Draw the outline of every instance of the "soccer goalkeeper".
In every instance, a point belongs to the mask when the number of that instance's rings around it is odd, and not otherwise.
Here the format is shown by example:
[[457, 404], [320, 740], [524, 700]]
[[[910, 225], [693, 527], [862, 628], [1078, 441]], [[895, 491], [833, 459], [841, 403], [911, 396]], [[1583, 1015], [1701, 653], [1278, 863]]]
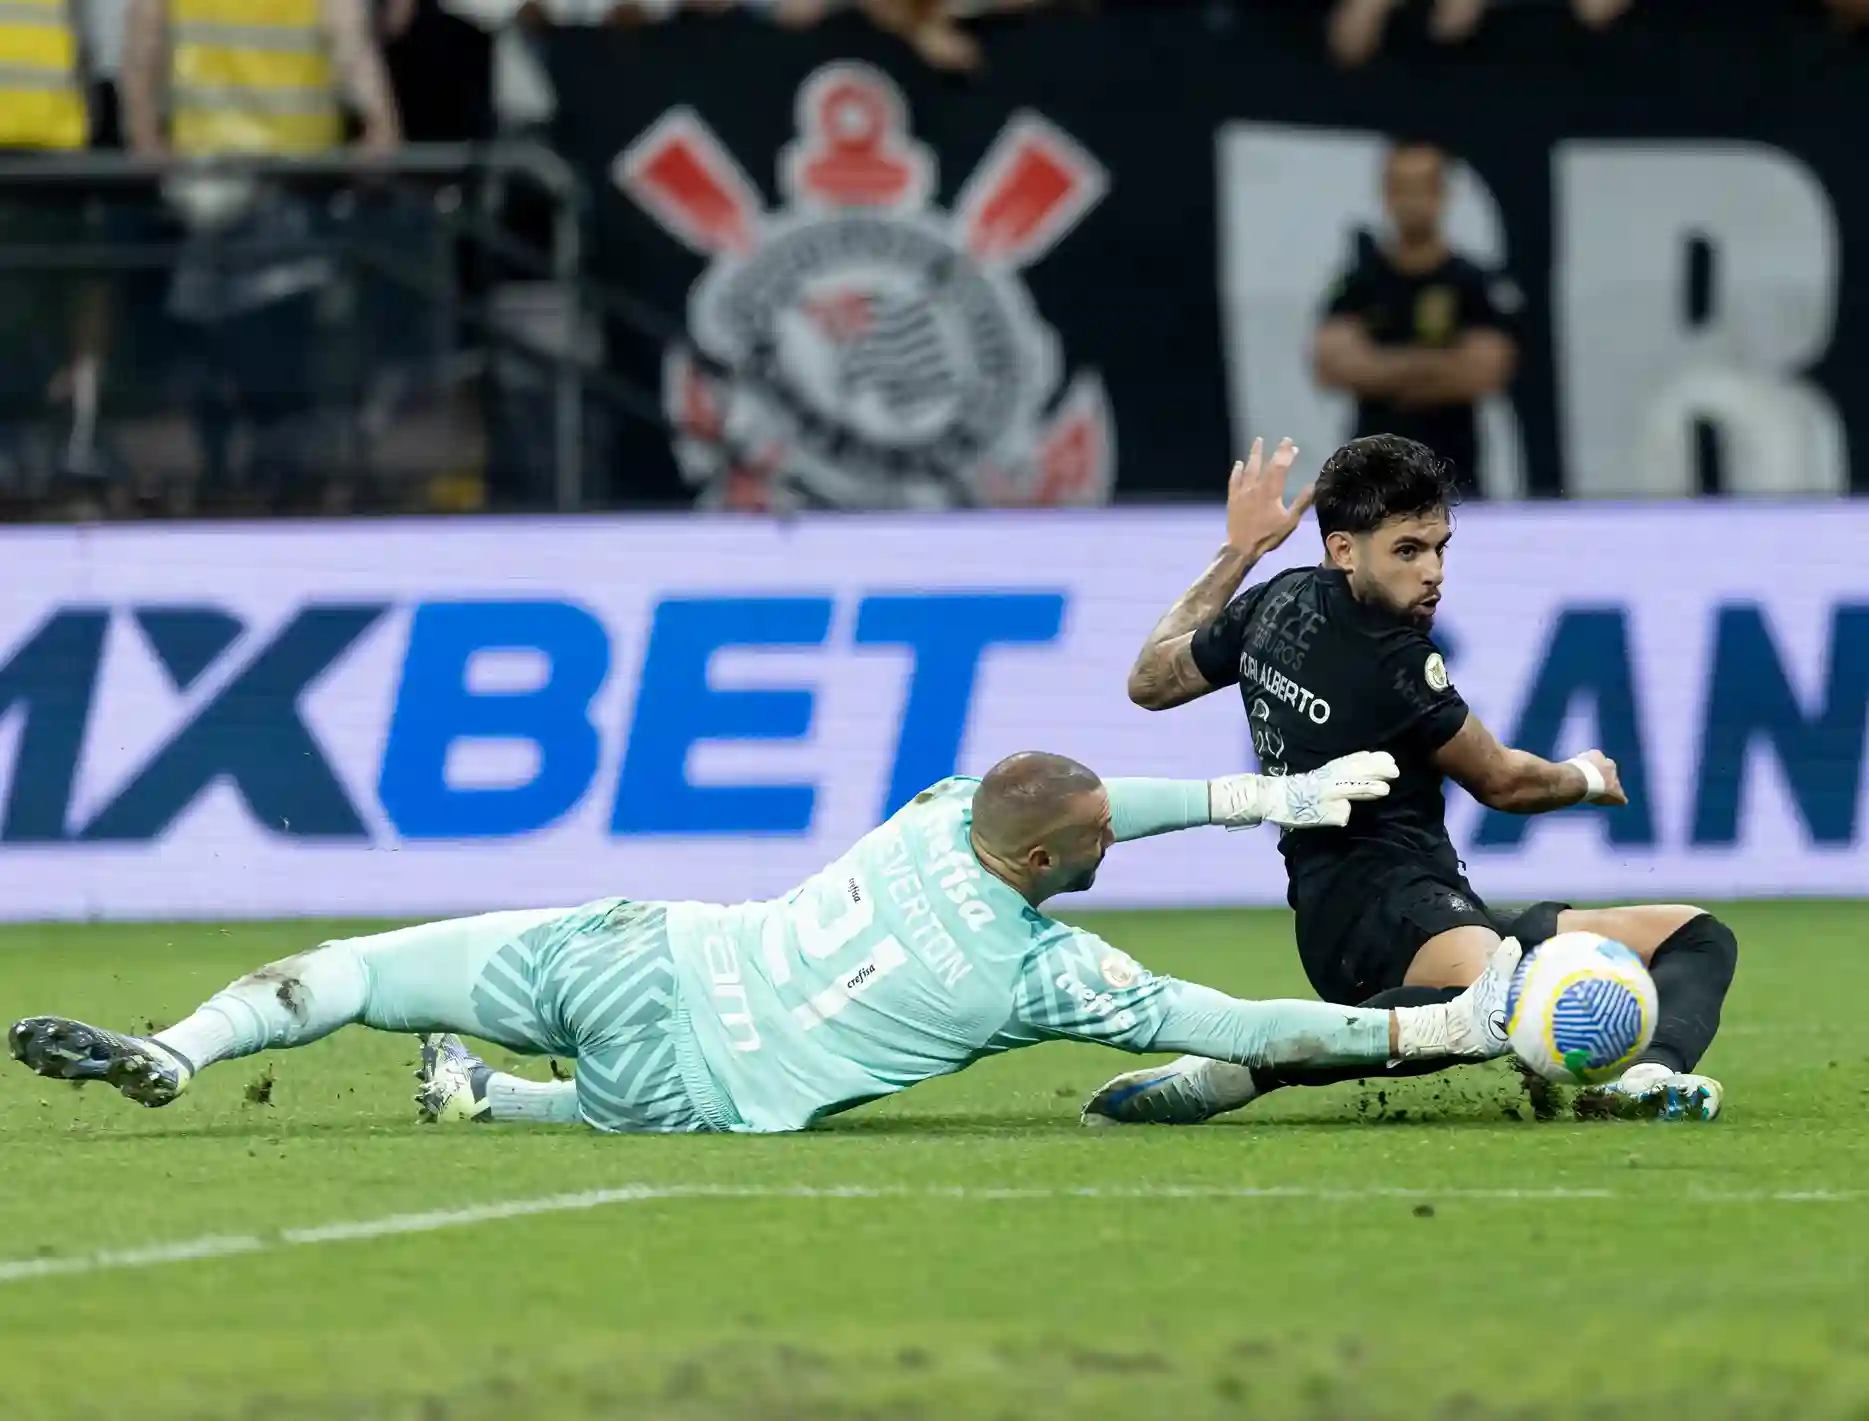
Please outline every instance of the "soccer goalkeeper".
[[[1039, 911], [1052, 895], [1088, 888], [1112, 843], [1210, 823], [1326, 832], [1346, 821], [1351, 803], [1385, 795], [1396, 768], [1387, 754], [1351, 754], [1307, 775], [1190, 781], [1100, 778], [1059, 755], [1026, 752], [1000, 762], [982, 779], [950, 778], [926, 790], [839, 860], [781, 899], [730, 906], [607, 899], [578, 908], [497, 913], [329, 943], [236, 980], [180, 1024], [149, 1037], [126, 1036], [61, 1017], [28, 1017], [10, 1030], [12, 1055], [43, 1076], [107, 1083], [149, 1107], [170, 1104], [207, 1065], [269, 1049], [304, 1045], [349, 1024], [425, 1035], [419, 1101], [426, 1117], [579, 1122], [610, 1132], [786, 1132], [1007, 1050], [1061, 1037], [1266, 1066], [1378, 1064], [1390, 1059], [1495, 1056], [1503, 1051], [1500, 1008], [1519, 948], [1510, 942], [1466, 995], [1438, 1005], [1383, 1011], [1297, 1001], [1249, 1002], [1144, 970], [1116, 947]], [[492, 1071], [447, 1032], [470, 1033], [523, 1053], [575, 1057], [575, 1080], [544, 1084]]]

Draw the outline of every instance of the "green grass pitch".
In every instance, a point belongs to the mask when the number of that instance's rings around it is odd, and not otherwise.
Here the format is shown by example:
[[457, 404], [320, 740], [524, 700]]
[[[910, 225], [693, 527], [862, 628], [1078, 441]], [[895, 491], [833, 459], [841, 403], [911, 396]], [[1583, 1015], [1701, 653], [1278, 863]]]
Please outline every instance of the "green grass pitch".
[[[1728, 1116], [1713, 1128], [1533, 1119], [1500, 1065], [1375, 1091], [1289, 1092], [1200, 1129], [1081, 1130], [1075, 1112], [1085, 1092], [1131, 1062], [1113, 1051], [1060, 1045], [1013, 1054], [790, 1138], [608, 1138], [578, 1129], [417, 1126], [410, 1103], [413, 1041], [353, 1030], [306, 1050], [220, 1067], [164, 1112], [0, 1068], [0, 1416], [24, 1418], [693, 1418], [1309, 1417], [1869, 1417], [1869, 1032], [1869, 904], [1738, 905], [1723, 911], [1742, 939], [1741, 971], [1708, 1069], [1728, 1085]], [[56, 1010], [126, 1027], [173, 1020], [232, 976], [332, 933], [326, 925], [22, 927], [0, 932], [0, 1015]], [[1096, 926], [1150, 965], [1249, 995], [1304, 994], [1284, 913], [1107, 915]], [[369, 1237], [292, 1232], [631, 1186], [640, 1198]], [[230, 1238], [194, 1260], [88, 1269], [70, 1260]]]

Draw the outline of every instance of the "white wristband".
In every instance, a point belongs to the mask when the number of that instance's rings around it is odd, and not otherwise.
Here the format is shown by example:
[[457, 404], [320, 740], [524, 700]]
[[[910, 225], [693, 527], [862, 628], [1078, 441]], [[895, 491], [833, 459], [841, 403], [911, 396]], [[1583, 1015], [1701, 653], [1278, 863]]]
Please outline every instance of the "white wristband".
[[1579, 755], [1563, 762], [1579, 769], [1584, 776], [1585, 788], [1584, 801], [1594, 801], [1606, 791], [1606, 782], [1600, 770], [1594, 763]]

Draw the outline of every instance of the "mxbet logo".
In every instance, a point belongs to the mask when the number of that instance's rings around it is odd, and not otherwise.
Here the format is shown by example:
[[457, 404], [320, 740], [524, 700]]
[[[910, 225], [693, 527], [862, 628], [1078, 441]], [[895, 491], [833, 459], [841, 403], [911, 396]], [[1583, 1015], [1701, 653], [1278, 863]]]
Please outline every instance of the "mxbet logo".
[[[137, 635], [173, 691], [193, 708], [94, 810], [75, 816], [74, 797], [101, 691], [123, 688], [106, 607], [57, 609], [0, 661], [0, 722], [15, 730], [13, 763], [0, 815], [0, 843], [140, 842], [158, 838], [213, 785], [230, 785], [262, 828], [290, 839], [368, 840], [367, 822], [305, 714], [305, 698], [398, 610], [384, 602], [303, 605], [275, 630], [257, 636], [240, 616], [221, 607], [142, 605], [128, 608], [116, 635]], [[383, 817], [403, 840], [515, 836], [539, 831], [571, 812], [595, 787], [604, 739], [593, 704], [613, 671], [613, 634], [589, 609], [566, 601], [430, 601], [411, 609], [398, 681], [363, 688], [388, 721], [375, 786]], [[808, 832], [816, 799], [815, 784], [694, 784], [688, 777], [689, 750], [703, 741], [782, 742], [810, 737], [818, 698], [811, 687], [718, 687], [709, 683], [711, 658], [728, 648], [830, 648], [835, 600], [828, 596], [668, 598], [651, 610], [618, 775], [609, 790], [608, 830], [615, 836]], [[879, 818], [955, 769], [982, 658], [995, 648], [1044, 646], [1059, 638], [1066, 598], [1058, 592], [875, 593], [858, 597], [850, 646], [906, 648], [912, 659]], [[447, 762], [460, 744], [513, 741], [530, 748], [532, 771], [521, 783], [490, 786], [453, 783]], [[542, 668], [531, 685], [488, 689], [472, 673], [482, 654], [518, 652]]]

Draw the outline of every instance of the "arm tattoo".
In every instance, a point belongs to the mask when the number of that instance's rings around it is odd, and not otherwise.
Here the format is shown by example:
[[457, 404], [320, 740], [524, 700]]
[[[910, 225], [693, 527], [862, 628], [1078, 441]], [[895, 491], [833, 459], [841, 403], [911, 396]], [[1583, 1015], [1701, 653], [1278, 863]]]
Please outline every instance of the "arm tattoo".
[[1215, 557], [1206, 571], [1155, 625], [1132, 669], [1128, 686], [1134, 702], [1155, 709], [1172, 707], [1202, 696], [1213, 688], [1194, 662], [1190, 646], [1193, 634], [1223, 610], [1257, 559], [1228, 546]]

